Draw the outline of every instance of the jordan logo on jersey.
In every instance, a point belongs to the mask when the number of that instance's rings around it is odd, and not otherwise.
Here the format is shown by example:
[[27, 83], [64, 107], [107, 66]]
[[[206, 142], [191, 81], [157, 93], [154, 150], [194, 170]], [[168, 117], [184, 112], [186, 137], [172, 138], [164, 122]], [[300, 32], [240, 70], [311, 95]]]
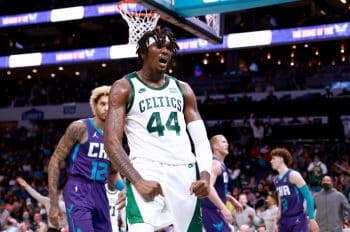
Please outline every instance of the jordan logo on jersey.
[[283, 197], [281, 196], [287, 196], [291, 195], [291, 192], [288, 185], [284, 185], [277, 187], [277, 190], [279, 194], [279, 196]]
[[97, 134], [97, 132], [94, 132], [93, 136], [91, 137], [94, 138], [99, 138]]
[[107, 154], [104, 149], [104, 144], [102, 143], [90, 142], [89, 147], [88, 153], [88, 157], [95, 158], [100, 158], [109, 160]]

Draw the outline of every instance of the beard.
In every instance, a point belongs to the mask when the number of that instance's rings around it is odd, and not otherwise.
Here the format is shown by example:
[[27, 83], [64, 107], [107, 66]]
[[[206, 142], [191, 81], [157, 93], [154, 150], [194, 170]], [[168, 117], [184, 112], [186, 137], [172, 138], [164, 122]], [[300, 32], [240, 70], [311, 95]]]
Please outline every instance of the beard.
[[325, 191], [327, 191], [331, 189], [331, 185], [329, 184], [322, 184], [323, 187]]

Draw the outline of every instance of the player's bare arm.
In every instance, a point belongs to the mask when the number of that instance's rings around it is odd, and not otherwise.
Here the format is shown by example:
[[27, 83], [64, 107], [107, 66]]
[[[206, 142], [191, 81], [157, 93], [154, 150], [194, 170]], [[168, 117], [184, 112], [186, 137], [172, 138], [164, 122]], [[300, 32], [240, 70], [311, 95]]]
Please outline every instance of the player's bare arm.
[[153, 200], [154, 197], [159, 194], [163, 194], [159, 183], [157, 182], [144, 180], [139, 173], [133, 166], [122, 145], [122, 141], [124, 126], [125, 124], [126, 108], [129, 102], [130, 88], [128, 81], [123, 78], [114, 83], [111, 89], [109, 97], [109, 108], [105, 124], [105, 129], [104, 140], [105, 148], [113, 167], [116, 167], [135, 187], [146, 200]]
[[212, 165], [212, 171], [210, 177], [210, 191], [208, 197], [221, 212], [227, 222], [231, 224], [232, 222], [233, 224], [233, 217], [231, 213], [227, 208], [225, 202], [222, 201], [219, 196], [214, 186], [215, 183], [217, 178], [221, 173], [222, 171], [220, 162], [216, 160], [213, 160]]
[[291, 183], [296, 185], [299, 188], [306, 184], [300, 173], [296, 172], [297, 171], [292, 171], [290, 174], [290, 181]]
[[50, 209], [49, 216], [50, 220], [54, 225], [58, 227], [59, 212], [58, 199], [58, 190], [57, 188], [60, 169], [59, 166], [61, 161], [65, 160], [75, 143], [83, 141], [86, 136], [86, 128], [82, 121], [75, 121], [69, 125], [65, 133], [60, 140], [50, 160], [48, 167], [48, 183], [49, 187]]
[[[185, 119], [187, 124], [188, 124], [195, 121], [202, 120], [198, 110], [196, 98], [193, 91], [190, 86], [186, 83], [184, 82], [180, 82], [180, 85], [184, 94], [185, 101], [184, 112]], [[194, 182], [191, 187], [191, 192], [195, 193], [196, 196], [200, 198], [208, 196], [210, 189], [210, 173], [206, 171], [201, 171], [200, 174], [200, 180]], [[211, 155], [211, 151], [209, 143], [208, 142], [209, 148], [210, 153]], [[210, 162], [210, 168], [208, 169], [211, 169], [211, 164]]]
[[117, 167], [117, 169], [133, 183], [138, 181], [141, 177], [139, 173], [134, 169], [131, 163], [127, 154], [122, 146], [122, 141], [123, 133], [125, 122], [126, 111], [126, 107], [129, 101], [130, 87], [126, 79], [122, 79], [115, 82], [112, 87], [110, 91], [109, 100], [109, 108], [105, 124], [105, 128], [104, 139], [105, 149], [109, 157], [113, 167]]

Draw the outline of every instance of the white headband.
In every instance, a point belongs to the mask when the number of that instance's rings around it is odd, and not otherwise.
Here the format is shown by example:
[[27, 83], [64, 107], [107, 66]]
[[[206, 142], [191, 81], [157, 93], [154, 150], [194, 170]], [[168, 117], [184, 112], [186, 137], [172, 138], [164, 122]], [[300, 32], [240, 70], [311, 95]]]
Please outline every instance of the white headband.
[[[156, 42], [155, 38], [153, 37], [149, 37], [148, 40], [148, 47], [154, 43]], [[168, 36], [166, 36], [165, 39], [166, 42], [170, 42], [170, 40]]]

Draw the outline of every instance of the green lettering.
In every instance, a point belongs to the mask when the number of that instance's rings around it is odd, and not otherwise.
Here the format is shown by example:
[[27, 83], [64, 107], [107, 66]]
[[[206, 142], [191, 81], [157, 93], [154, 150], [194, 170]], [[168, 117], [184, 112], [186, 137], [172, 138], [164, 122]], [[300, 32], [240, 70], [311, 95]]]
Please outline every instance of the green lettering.
[[172, 106], [170, 104], [169, 97], [166, 96], [165, 99], [166, 97], [167, 107], [168, 107]]
[[176, 109], [176, 98], [172, 97], [171, 98], [171, 103], [172, 107]]
[[141, 100], [139, 103], [139, 109], [142, 114], [145, 110], [144, 101], [144, 100]]
[[152, 99], [149, 98], [145, 99], [146, 101], [147, 110], [152, 108], [151, 104], [151, 100]]
[[163, 101], [164, 97], [160, 96], [158, 97], [156, 98], [158, 98], [160, 102], [160, 106], [163, 107], [164, 107]]
[[157, 102], [155, 97], [152, 97], [153, 102], [153, 106], [154, 108], [158, 108], [159, 106]]

